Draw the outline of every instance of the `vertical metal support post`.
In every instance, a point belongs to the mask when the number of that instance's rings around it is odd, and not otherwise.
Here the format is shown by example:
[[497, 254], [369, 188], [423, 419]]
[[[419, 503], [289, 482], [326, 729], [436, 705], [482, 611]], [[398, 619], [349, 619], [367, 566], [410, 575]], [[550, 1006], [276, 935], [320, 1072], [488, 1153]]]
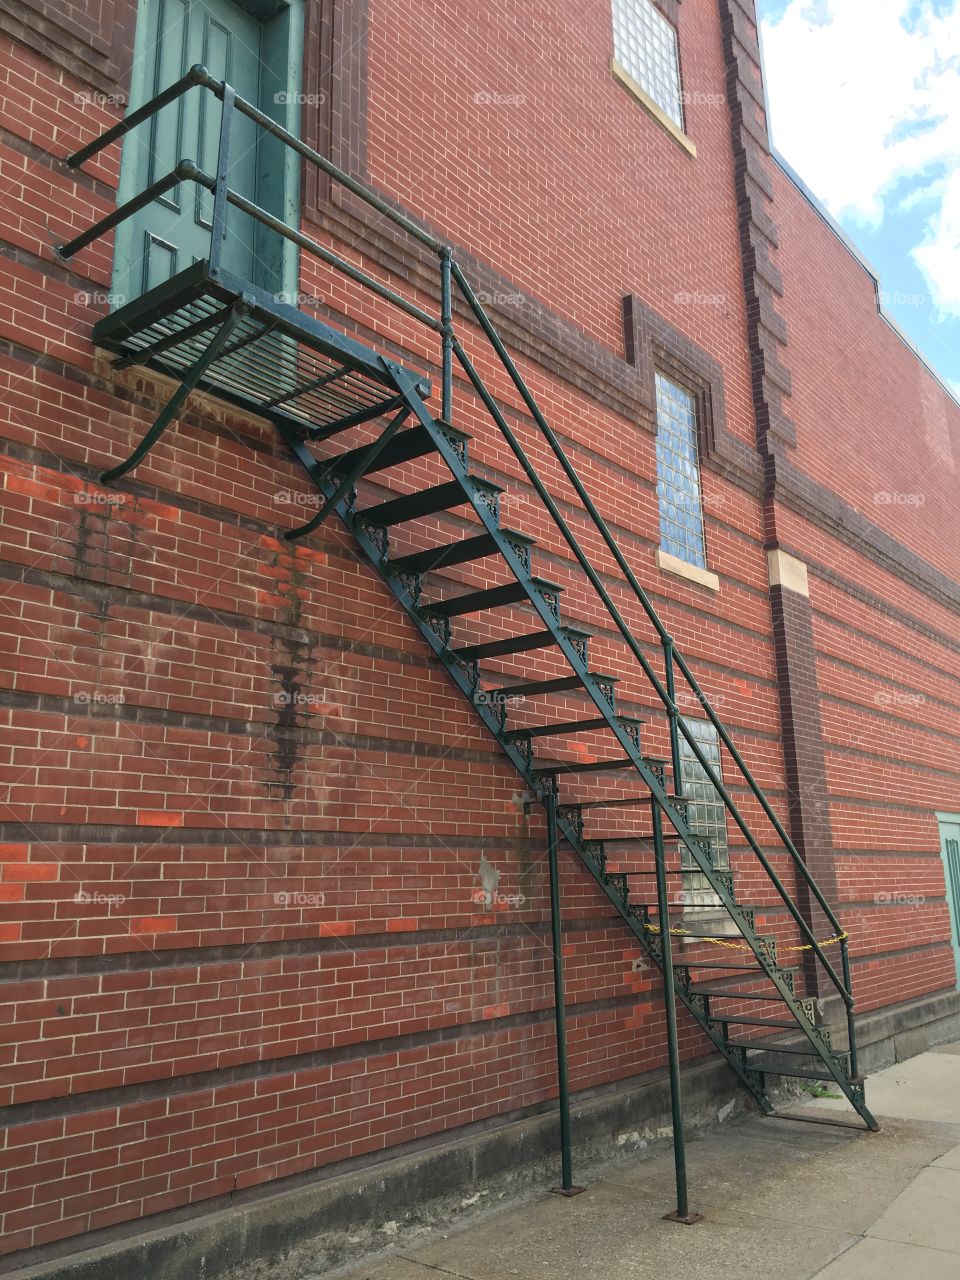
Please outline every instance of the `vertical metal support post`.
[[676, 706], [675, 693], [674, 646], [672, 638], [668, 637], [663, 642], [665, 673], [665, 687], [669, 701], [668, 711], [674, 794], [681, 797], [683, 793], [683, 786], [680, 747], [680, 737], [678, 723], [679, 713]]
[[453, 339], [451, 274], [452, 252], [449, 246], [443, 246], [440, 251], [441, 281], [442, 368], [441, 416], [444, 422], [452, 425], [453, 402]]
[[651, 799], [655, 859], [668, 1050], [677, 1200], [677, 1209], [663, 1216], [668, 1220], [690, 1225], [701, 1220], [703, 1215], [690, 1212], [688, 1202], [679, 1054], [676, 1015], [676, 1006], [669, 910], [662, 818], [659, 804], [655, 799]]
[[[855, 1023], [852, 1000], [847, 1006], [847, 1022], [850, 1075], [854, 1078], [859, 1076]], [[843, 938], [840, 942], [841, 961], [843, 982], [849, 996], [852, 992], [850, 963], [847, 939]]]
[[559, 884], [557, 810], [557, 792], [551, 784], [546, 803], [551, 913], [551, 928], [554, 980], [558, 1088], [559, 1099], [562, 1184], [555, 1192], [568, 1196], [578, 1194], [583, 1188], [574, 1186], [572, 1178], [571, 1134], [562, 954], [561, 910]]
[[221, 265], [223, 245], [225, 240], [228, 199], [231, 136], [235, 111], [235, 91], [229, 84], [224, 84], [219, 139], [209, 258], [211, 272], [215, 274]]

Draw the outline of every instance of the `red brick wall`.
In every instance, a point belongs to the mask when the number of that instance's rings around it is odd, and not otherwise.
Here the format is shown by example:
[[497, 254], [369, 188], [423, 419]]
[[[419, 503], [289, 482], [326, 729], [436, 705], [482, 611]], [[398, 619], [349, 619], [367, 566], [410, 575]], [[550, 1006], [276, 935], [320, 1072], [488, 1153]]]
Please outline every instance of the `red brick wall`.
[[[3, 1247], [17, 1251], [225, 1197], [237, 1190], [513, 1113], [554, 1095], [543, 820], [524, 811], [520, 783], [340, 527], [290, 547], [276, 534], [301, 518], [307, 486], [265, 426], [196, 403], [133, 476], [107, 491], [94, 478], [139, 438], [168, 389], [132, 371], [117, 375], [89, 341], [110, 277], [109, 245], [84, 253], [73, 273], [54, 262], [49, 244], [109, 208], [116, 169], [108, 161], [78, 185], [51, 161], [103, 125], [111, 111], [77, 103], [90, 84], [10, 41], [0, 46], [4, 138], [0, 353], [3, 484], [2, 860], [5, 1106]], [[565, 3], [511, 13], [474, 4], [468, 20], [439, 6], [373, 3], [369, 7], [367, 148], [371, 178], [579, 334], [580, 345], [630, 387], [639, 373], [624, 361], [620, 298], [635, 292], [721, 369], [728, 431], [746, 445], [755, 440], [732, 163], [719, 18], [708, 0], [683, 0], [681, 34], [695, 161], [611, 78], [608, 14]], [[537, 356], [539, 337], [519, 363], [636, 569], [775, 804], [784, 802], [784, 779], [760, 498], [708, 459], [703, 476], [709, 561], [722, 580], [718, 595], [659, 573], [653, 436], [642, 404], [628, 417]], [[659, 986], [588, 876], [567, 856], [563, 864], [572, 1071], [576, 1089], [624, 1079], [663, 1063]], [[567, 587], [564, 614], [595, 628], [594, 664], [623, 676], [621, 709], [643, 713], [651, 701], [585, 594], [513, 462], [460, 385], [457, 416], [487, 474], [506, 486], [505, 521], [543, 538], [536, 568]], [[386, 307], [305, 266], [303, 291], [325, 297], [321, 313], [435, 373], [435, 346]], [[793, 937], [736, 841], [732, 851], [743, 900], [761, 904], [763, 931]], [[466, 341], [525, 441], [535, 441], [490, 357], [469, 333]], [[343, 251], [400, 284], [407, 271], [377, 266], [377, 236], [349, 235], [337, 212]], [[500, 891], [523, 899], [486, 912], [475, 900], [481, 855], [501, 871]], [[871, 1003], [904, 998], [908, 980], [884, 959], [869, 974]], [[932, 945], [930, 969], [911, 968], [913, 991], [948, 986], [942, 945]], [[898, 845], [897, 831], [843, 841], [842, 876], [863, 849]], [[944, 938], [942, 901], [922, 922], [932, 943]], [[534, 451], [558, 497], [570, 498], [538, 447]], [[639, 627], [638, 609], [611, 580], [613, 597]], [[437, 475], [425, 462], [409, 469], [402, 486]], [[705, 1049], [685, 1020], [684, 1054]], [[871, 876], [900, 864], [867, 856]], [[663, 728], [650, 727], [650, 749], [663, 751]]]
[[787, 284], [784, 306], [789, 332], [789, 363], [794, 382], [791, 411], [799, 429], [794, 464], [877, 526], [955, 581], [960, 580], [960, 538], [955, 531], [956, 496], [960, 469], [960, 407], [878, 312], [874, 279], [778, 168], [775, 199], [781, 243], [780, 262]]
[[[48, 245], [109, 207], [113, 168], [80, 189], [41, 153], [62, 154], [110, 115], [76, 107], [84, 86], [9, 43], [1, 50], [11, 192], [2, 272], [5, 700], [3, 758], [5, 1048], [4, 1249], [18, 1250], [226, 1196], [236, 1190], [518, 1111], [554, 1095], [543, 820], [524, 814], [520, 784], [343, 532], [334, 526], [294, 549], [276, 538], [304, 509], [282, 498], [308, 489], [265, 428], [198, 404], [125, 484], [104, 491], [95, 473], [130, 450], [164, 394], [155, 380], [113, 372], [90, 344], [90, 323], [104, 308], [80, 295], [109, 286], [109, 245], [81, 256], [76, 276], [53, 262]], [[546, 30], [517, 23], [511, 36], [514, 71], [530, 88], [524, 118], [470, 103], [471, 93], [502, 83], [502, 53], [484, 63], [464, 23], [452, 78], [437, 47], [413, 33], [452, 26], [441, 10], [370, 9], [369, 138], [372, 176], [404, 199], [419, 174], [423, 213], [601, 343], [629, 381], [618, 317], [623, 292], [637, 290], [723, 366], [730, 430], [752, 438], [724, 113], [691, 116], [701, 158], [694, 164], [610, 78], [608, 22], [542, 5]], [[781, 781], [759, 504], [716, 473], [705, 473], [710, 551], [724, 582], [720, 596], [658, 576], [653, 441], [648, 421], [632, 424], [528, 359], [522, 368], [704, 681], [746, 733], [745, 750], [775, 796]], [[664, 1062], [658, 984], [588, 876], [564, 858], [572, 1077], [577, 1089], [627, 1078]], [[459, 425], [476, 433], [485, 472], [507, 485], [506, 522], [545, 536], [538, 570], [572, 588], [572, 566], [502, 447], [460, 387]], [[394, 314], [324, 273], [305, 269], [303, 288], [414, 359], [435, 360], [435, 348]], [[584, 138], [558, 117], [532, 155], [550, 109], [537, 42], [564, 44], [565, 111], [575, 103]], [[715, 88], [722, 80], [718, 31], [689, 5], [690, 72]], [[698, 251], [650, 252], [678, 217], [689, 232], [709, 216], [710, 234]], [[488, 911], [475, 901], [481, 854], [501, 871], [500, 892], [523, 899]], [[595, 662], [627, 675], [622, 653], [600, 627]], [[593, 603], [571, 589], [564, 613], [598, 624]], [[622, 709], [641, 709], [650, 697], [635, 676], [624, 682]], [[445, 117], [457, 121], [438, 146], [418, 142]], [[693, 307], [673, 298], [682, 289], [724, 296]], [[705, 1048], [685, 1022], [684, 1053]], [[477, 351], [484, 373], [502, 391], [488, 356]], [[458, 165], [460, 199], [442, 176]]]
[[[839, 897], [854, 936], [855, 982], [861, 1008], [956, 984], [936, 811], [960, 812], [960, 771], [957, 754], [960, 701], [960, 545], [955, 516], [960, 450], [960, 408], [878, 312], [873, 279], [782, 172], [777, 172], [776, 203], [794, 389], [790, 404], [799, 439], [793, 461], [805, 476], [847, 506], [846, 528], [862, 532], [859, 516], [943, 575], [940, 590], [930, 588], [907, 556], [899, 573], [869, 555], [857, 536], [843, 538], [831, 519], [804, 518], [786, 497], [777, 510], [779, 542], [809, 564], [821, 721]], [[807, 500], [825, 500], [810, 488]]]

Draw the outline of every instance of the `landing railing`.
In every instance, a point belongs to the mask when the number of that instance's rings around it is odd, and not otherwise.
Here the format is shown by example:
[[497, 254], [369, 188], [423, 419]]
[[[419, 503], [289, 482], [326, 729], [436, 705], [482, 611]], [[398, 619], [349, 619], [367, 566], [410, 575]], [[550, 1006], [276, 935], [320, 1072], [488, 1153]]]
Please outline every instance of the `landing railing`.
[[[450, 247], [341, 169], [198, 65], [178, 81], [66, 159], [74, 170], [194, 88], [213, 94], [222, 104], [216, 175], [207, 174], [190, 159], [182, 159], [175, 168], [56, 251], [68, 259], [178, 185], [190, 181], [214, 194], [209, 264], [213, 271], [220, 267], [228, 208], [232, 206], [373, 293], [440, 336], [441, 416], [448, 423], [452, 420], [454, 359], [459, 363], [594, 590], [663, 705], [668, 721], [675, 794], [682, 795], [681, 738], [685, 741], [787, 909], [805, 941], [805, 949], [815, 956], [844, 1003], [847, 1018], [851, 1076], [858, 1076], [848, 937], [794, 844], [657, 613], [526, 384]], [[350, 262], [233, 189], [229, 184], [232, 128], [238, 111], [439, 257], [439, 313], [434, 316]], [[454, 285], [495, 352], [526, 407], [656, 633], [663, 654], [664, 678], [657, 674], [462, 345], [453, 324]], [[725, 784], [684, 719], [677, 702], [677, 674], [710, 720], [749, 792], [755, 798], [835, 936], [821, 944], [778, 875]], [[839, 943], [842, 973], [838, 974], [822, 946]]]

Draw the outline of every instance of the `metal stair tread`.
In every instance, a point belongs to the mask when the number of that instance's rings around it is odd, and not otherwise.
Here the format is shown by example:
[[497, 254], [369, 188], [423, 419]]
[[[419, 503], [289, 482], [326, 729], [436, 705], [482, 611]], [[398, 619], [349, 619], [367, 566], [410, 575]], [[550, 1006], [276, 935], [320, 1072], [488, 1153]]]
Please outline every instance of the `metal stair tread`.
[[[509, 741], [513, 741], [542, 736], [561, 736], [573, 733], [609, 728], [609, 721], [605, 716], [592, 719], [579, 721], [556, 722], [538, 726], [532, 726], [508, 731], [506, 735]], [[644, 721], [634, 717], [617, 715], [613, 717], [622, 725], [641, 725]]]
[[710, 1016], [712, 1020], [732, 1025], [771, 1027], [785, 1030], [798, 1031], [800, 1024], [794, 1019], [790, 1020], [752, 1017], [746, 1014], [742, 1015], [715, 1014], [711, 1012]]
[[[642, 796], [616, 799], [578, 802], [578, 807], [582, 809], [590, 809], [612, 807], [622, 807], [643, 804], [649, 804], [652, 796], [648, 793]], [[676, 800], [684, 801], [687, 797], [680, 797], [668, 796], [668, 800], [672, 803]], [[665, 833], [666, 840], [679, 839], [676, 835], [671, 836]]]
[[[453, 656], [463, 661], [477, 661], [487, 658], [504, 656], [553, 646], [557, 644], [557, 636], [552, 630], [544, 630], [468, 646], [452, 650]], [[562, 626], [556, 629], [566, 636], [578, 639], [589, 639], [593, 633], [570, 627]]]
[[[356, 512], [356, 518], [367, 524], [385, 527], [402, 523], [406, 521], [452, 509], [470, 502], [470, 494], [465, 484], [458, 480], [452, 480], [443, 484], [381, 502]], [[470, 474], [466, 481], [496, 493], [504, 492], [502, 487]]]
[[584, 838], [608, 845], [644, 844], [652, 848], [654, 839], [652, 834], [641, 834], [622, 836], [608, 836], [589, 834]]
[[[724, 986], [720, 980], [709, 980], [703, 983], [692, 983], [688, 989], [691, 994], [703, 995], [736, 1000], [763, 1000], [769, 1002], [784, 1002], [784, 997], [778, 990], [757, 992], [753, 991], [746, 992], [732, 989], [728, 986]], [[766, 974], [760, 974], [765, 980], [771, 981]]]
[[[779, 1045], [766, 1044], [761, 1040], [729, 1040], [730, 1045], [739, 1049], [753, 1050], [771, 1054], [784, 1053], [802, 1056], [818, 1056], [818, 1051], [807, 1041], [803, 1046], [797, 1045]], [[839, 1056], [843, 1056], [844, 1050], [830, 1050]], [[795, 1023], [793, 1029], [798, 1028]]]
[[[420, 610], [424, 613], [441, 617], [452, 617], [488, 609], [530, 602], [527, 589], [520, 582], [512, 582], [502, 586], [476, 591], [469, 591], [463, 594], [438, 601], [420, 604]], [[528, 581], [539, 591], [558, 595], [564, 590], [560, 585], [535, 577]]]
[[[398, 433], [363, 474], [370, 474], [436, 452], [438, 447], [431, 433], [424, 426], [416, 426]], [[358, 463], [370, 446], [366, 444], [330, 458], [318, 459], [318, 463], [325, 473], [347, 472]], [[464, 433], [457, 432], [465, 441], [471, 438]]]
[[[575, 761], [535, 761], [533, 765], [533, 773], [538, 774], [551, 774], [620, 771], [637, 767], [633, 759], [628, 757], [605, 761], [601, 761], [586, 763], [579, 763]], [[665, 762], [649, 757], [642, 757], [646, 764], [660, 765]]]
[[[492, 533], [485, 531], [481, 534], [395, 558], [389, 561], [389, 568], [394, 572], [421, 574], [450, 566], [484, 558], [500, 552], [498, 537]], [[502, 529], [499, 536], [531, 546], [535, 545], [535, 540], [513, 530]]]
[[[789, 1062], [779, 1062], [759, 1061], [753, 1058], [748, 1058], [747, 1065], [749, 1069], [761, 1071], [765, 1074], [789, 1077], [827, 1081], [837, 1083], [835, 1073], [824, 1064], [807, 1066]], [[851, 1078], [847, 1082], [852, 1084], [857, 1082]]]
[[[490, 691], [499, 695], [523, 697], [585, 688], [585, 681], [578, 675], [523, 683], [511, 686], [506, 686]], [[601, 683], [614, 684], [620, 679], [616, 676], [593, 672], [588, 672], [588, 678]]]

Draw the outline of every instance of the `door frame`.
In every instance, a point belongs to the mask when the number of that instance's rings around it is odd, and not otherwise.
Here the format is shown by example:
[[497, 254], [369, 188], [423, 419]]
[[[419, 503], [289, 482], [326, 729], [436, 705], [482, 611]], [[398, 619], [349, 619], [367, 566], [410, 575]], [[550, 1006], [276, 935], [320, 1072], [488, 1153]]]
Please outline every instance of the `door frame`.
[[[264, 45], [270, 54], [269, 61], [262, 60], [258, 108], [295, 136], [300, 137], [303, 68], [304, 0], [230, 0], [262, 23]], [[300, 229], [300, 157], [293, 149], [277, 142], [283, 153], [281, 185], [258, 202], [293, 229]], [[144, 89], [151, 11], [158, 0], [137, 0], [134, 46], [126, 111], [133, 111], [146, 100]], [[269, 277], [250, 282], [292, 299], [299, 290], [299, 246], [277, 235]], [[129, 135], [124, 146], [117, 192], [118, 206], [137, 195], [141, 167], [140, 152], [148, 125], [144, 123]], [[126, 269], [121, 271], [122, 256], [133, 248], [125, 233], [132, 234], [130, 222], [121, 223], [115, 234], [113, 262], [113, 293]], [[236, 210], [231, 210], [228, 216], [245, 217]], [[191, 93], [210, 92], [193, 87]]]
[[952, 885], [951, 872], [946, 856], [945, 845], [944, 825], [948, 824], [960, 827], [960, 814], [941, 812], [937, 812], [935, 816], [938, 824], [938, 832], [940, 840], [940, 854], [943, 865], [947, 897], [947, 904], [950, 921], [955, 963], [957, 984], [960, 989], [960, 920], [953, 910], [953, 902], [960, 904], [960, 885]]

